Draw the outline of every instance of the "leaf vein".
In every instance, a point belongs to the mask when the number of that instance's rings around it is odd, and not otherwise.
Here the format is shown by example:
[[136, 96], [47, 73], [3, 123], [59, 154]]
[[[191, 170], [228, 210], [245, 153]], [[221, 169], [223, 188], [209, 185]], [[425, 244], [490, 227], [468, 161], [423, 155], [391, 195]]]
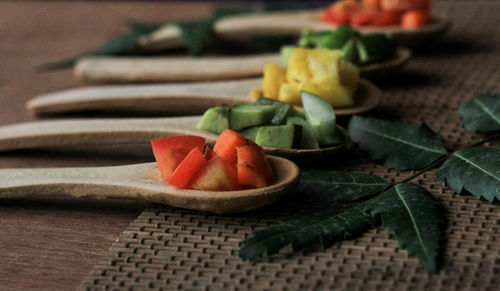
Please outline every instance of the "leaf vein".
[[395, 190], [399, 198], [400, 199], [407, 210], [410, 216], [412, 223], [414, 227], [420, 244], [423, 250], [425, 255], [429, 261], [432, 261], [432, 257], [428, 254], [428, 252], [427, 248], [423, 242], [420, 232], [412, 212], [403, 196], [401, 194], [398, 189], [401, 184], [399, 184], [395, 186]]
[[426, 151], [431, 152], [442, 154], [445, 154], [441, 151], [440, 151], [433, 149], [421, 146], [421, 145], [416, 144], [394, 137], [387, 135], [374, 131], [364, 128], [358, 127], [359, 130], [362, 130], [372, 134], [380, 136], [388, 139], [393, 140], [418, 148]]
[[468, 163], [472, 165], [480, 170], [485, 173], [499, 181], [500, 181], [500, 177], [498, 177], [495, 175], [484, 169], [477, 164], [471, 161], [465, 157], [460, 155], [458, 152], [455, 152], [454, 155], [458, 157]]
[[486, 114], [487, 114], [495, 121], [499, 124], [500, 124], [500, 118], [499, 118], [493, 114], [493, 112], [486, 107], [486, 105], [477, 99], [474, 99], [473, 102], [477, 103]]

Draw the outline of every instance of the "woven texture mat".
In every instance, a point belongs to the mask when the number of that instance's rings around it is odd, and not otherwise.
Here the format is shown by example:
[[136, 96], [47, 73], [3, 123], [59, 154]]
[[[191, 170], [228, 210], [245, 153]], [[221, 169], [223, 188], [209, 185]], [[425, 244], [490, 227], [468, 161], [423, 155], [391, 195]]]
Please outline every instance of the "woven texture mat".
[[[290, 220], [311, 211], [315, 207], [292, 199], [256, 212], [227, 216], [214, 215], [157, 205], [152, 205], [137, 218], [112, 247], [107, 260], [96, 266], [79, 288], [88, 290], [126, 288], [135, 289], [154, 288], [199, 290], [240, 289], [363, 289], [367, 290], [388, 289], [431, 289], [460, 290], [474, 288], [496, 290], [500, 287], [500, 206], [476, 199], [472, 196], [455, 194], [448, 188], [435, 182], [433, 171], [413, 180], [428, 189], [446, 210], [449, 222], [447, 229], [440, 274], [430, 276], [414, 257], [408, 255], [406, 251], [398, 247], [396, 241], [382, 229], [373, 229], [356, 239], [339, 243], [325, 250], [316, 250], [292, 254], [288, 248], [276, 255], [253, 262], [242, 261], [237, 255], [240, 242], [256, 229]], [[481, 136], [473, 132], [467, 132], [461, 127], [457, 111], [463, 101], [476, 97], [480, 93], [500, 92], [498, 68], [500, 64], [500, 36], [499, 31], [500, 1], [451, 1], [436, 3], [436, 11], [453, 19], [453, 28], [440, 42], [416, 51], [416, 56], [404, 70], [392, 79], [378, 82], [383, 91], [383, 105], [373, 114], [379, 117], [418, 123], [425, 120], [434, 131], [443, 135], [447, 148], [456, 149], [479, 140]], [[375, 164], [353, 152], [350, 157], [324, 162], [333, 170], [375, 174], [395, 183], [409, 176], [412, 172], [398, 173]]]

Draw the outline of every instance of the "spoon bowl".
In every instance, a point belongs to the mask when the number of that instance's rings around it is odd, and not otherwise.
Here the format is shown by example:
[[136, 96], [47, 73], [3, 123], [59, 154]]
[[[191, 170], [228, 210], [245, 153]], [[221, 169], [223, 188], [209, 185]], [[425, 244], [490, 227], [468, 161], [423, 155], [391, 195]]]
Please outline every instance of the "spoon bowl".
[[[138, 119], [95, 119], [44, 121], [16, 124], [0, 127], [0, 151], [53, 147], [93, 144], [112, 144], [149, 143], [152, 139], [164, 137], [183, 135], [194, 135], [203, 137], [209, 145], [215, 144], [218, 136], [210, 132], [195, 129], [202, 116], [191, 116], [187, 117]], [[265, 148], [267, 153], [288, 158], [295, 161], [300, 161], [304, 159], [312, 159], [317, 160], [341, 150], [348, 144], [348, 137], [343, 127], [337, 126], [338, 131], [344, 140], [342, 144], [332, 147], [313, 150]]]
[[[167, 84], [109, 86], [91, 87], [67, 90], [40, 95], [30, 100], [26, 105], [29, 110], [37, 115], [45, 115], [92, 111], [115, 112], [130, 112], [147, 114], [186, 115], [202, 114], [211, 107], [225, 105], [234, 105], [240, 103], [251, 103], [255, 101], [249, 97], [249, 92], [254, 88], [262, 88], [262, 78], [208, 83], [207, 82]], [[355, 96], [355, 106], [334, 109], [337, 116], [357, 114], [370, 110], [379, 104], [381, 96], [380, 91], [375, 85], [361, 78]]]
[[0, 169], [0, 198], [4, 198], [48, 195], [62, 195], [94, 199], [136, 199], [183, 208], [218, 213], [232, 213], [249, 211], [263, 207], [274, 202], [294, 189], [298, 182], [300, 175], [300, 169], [292, 162], [281, 157], [268, 156], [277, 180], [270, 186], [254, 189], [234, 191], [207, 191], [180, 189], [168, 185], [162, 180], [161, 175], [155, 163], [151, 163], [110, 167], [70, 168], [24, 169]]

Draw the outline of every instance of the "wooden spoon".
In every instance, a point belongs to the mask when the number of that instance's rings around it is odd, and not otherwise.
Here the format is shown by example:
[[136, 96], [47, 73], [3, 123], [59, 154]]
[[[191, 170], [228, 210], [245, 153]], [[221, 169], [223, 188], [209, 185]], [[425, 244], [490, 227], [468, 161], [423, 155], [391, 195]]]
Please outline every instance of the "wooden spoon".
[[203, 58], [181, 57], [87, 57], [78, 61], [74, 69], [74, 74], [77, 79], [88, 82], [112, 82], [119, 83], [142, 82], [181, 81], [201, 81], [235, 79], [239, 78], [260, 76], [266, 63], [274, 63], [279, 64], [281, 61], [280, 56], [276, 54], [259, 54], [261, 55], [226, 57], [207, 57]]
[[[191, 117], [132, 119], [127, 118], [117, 119], [90, 119], [30, 122], [0, 127], [0, 151], [60, 146], [100, 144], [149, 143], [152, 139], [171, 136], [184, 135], [196, 135], [205, 138], [208, 144], [214, 145], [218, 135], [208, 132], [195, 129], [202, 116], [191, 116]], [[348, 137], [343, 127], [337, 126], [337, 130], [344, 139], [344, 143], [335, 146], [312, 150], [265, 148], [267, 152], [274, 155], [283, 156], [296, 161], [306, 161], [310, 159], [320, 159], [326, 156], [332, 155], [343, 149], [348, 144]]]
[[180, 189], [167, 185], [162, 179], [155, 163], [151, 163], [110, 167], [72, 168], [26, 169], [0, 169], [0, 198], [21, 197], [47, 195], [66, 195], [96, 199], [136, 199], [160, 203], [182, 208], [219, 213], [228, 213], [250, 211], [268, 205], [292, 190], [298, 182], [301, 170], [292, 162], [283, 158], [268, 156], [276, 176], [276, 181], [273, 185], [256, 189], [236, 191], [204, 191]]
[[[222, 105], [234, 105], [238, 103], [253, 102], [249, 95], [250, 89], [262, 87], [262, 78], [245, 80], [205, 83], [189, 83], [181, 84], [109, 86], [92, 87], [77, 89], [73, 89], [41, 95], [34, 98], [27, 103], [27, 108], [37, 115], [66, 113], [88, 111], [108, 111], [158, 113], [169, 115], [187, 115], [202, 114], [209, 108]], [[376, 86], [365, 80], [360, 80], [358, 89], [355, 95], [355, 106], [335, 109], [336, 115], [341, 116], [363, 113], [372, 109], [379, 104], [381, 97], [381, 92]]]
[[[295, 11], [239, 15], [226, 17], [219, 20], [215, 23], [214, 31], [217, 37], [230, 40], [245, 40], [256, 36], [275, 35], [280, 34], [284, 35], [299, 36], [303, 30], [317, 31], [334, 29], [336, 25], [319, 22], [319, 16], [322, 10], [303, 10], [301, 11]], [[445, 16], [432, 16], [429, 25], [414, 29], [407, 29], [400, 26], [389, 26], [379, 27], [367, 26], [356, 28], [362, 32], [377, 32], [389, 34], [399, 45], [410, 47], [418, 46], [429, 42], [445, 32], [450, 26], [450, 22]], [[185, 46], [181, 31], [175, 25], [167, 24], [154, 32], [150, 35], [141, 39], [141, 45], [142, 49], [159, 50]]]
[[[248, 77], [253, 77], [261, 75], [265, 64], [269, 62], [281, 64], [280, 56], [275, 54], [267, 54], [248, 57], [229, 57], [205, 58], [197, 59], [185, 57], [89, 57], [79, 61], [74, 70], [75, 76], [83, 81], [90, 82], [120, 83], [141, 82], [195, 81], [220, 80]], [[397, 51], [396, 58], [359, 67], [361, 77], [370, 78], [379, 78], [402, 67], [411, 57], [411, 51], [401, 47]]]

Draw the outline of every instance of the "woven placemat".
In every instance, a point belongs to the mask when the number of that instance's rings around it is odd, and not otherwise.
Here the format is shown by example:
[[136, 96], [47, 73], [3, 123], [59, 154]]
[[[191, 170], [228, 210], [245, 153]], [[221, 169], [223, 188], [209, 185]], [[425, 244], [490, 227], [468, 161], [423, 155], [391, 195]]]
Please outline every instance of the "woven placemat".
[[[448, 188], [435, 182], [432, 171], [414, 181], [428, 189], [446, 210], [449, 222], [440, 273], [430, 276], [416, 259], [397, 246], [396, 241], [381, 229], [373, 229], [356, 239], [336, 244], [328, 249], [295, 253], [285, 250], [276, 255], [253, 262], [242, 261], [237, 255], [240, 242], [258, 228], [281, 223], [311, 211], [314, 205], [304, 205], [300, 200], [283, 202], [262, 210], [244, 214], [225, 216], [207, 214], [157, 205], [147, 208], [120, 237], [110, 250], [107, 260], [96, 266], [79, 287], [86, 290], [123, 288], [134, 289], [154, 288], [177, 289], [292, 289], [358, 289], [373, 290], [390, 288], [397, 290], [428, 289], [462, 290], [471, 288], [498, 290], [500, 283], [500, 206], [476, 199], [472, 196], [455, 194]], [[416, 51], [416, 56], [404, 71], [393, 78], [379, 84], [383, 91], [383, 105], [373, 115], [416, 123], [426, 121], [433, 130], [443, 134], [447, 148], [456, 149], [479, 140], [481, 136], [473, 132], [467, 132], [461, 127], [457, 111], [463, 101], [476, 97], [481, 92], [500, 92], [498, 68], [500, 64], [498, 17], [500, 13], [500, 1], [452, 1], [436, 3], [436, 10], [453, 19], [453, 28], [440, 42]], [[354, 152], [351, 156], [325, 162], [334, 170], [376, 174], [393, 182], [409, 176], [411, 172], [398, 173], [371, 162]]]

